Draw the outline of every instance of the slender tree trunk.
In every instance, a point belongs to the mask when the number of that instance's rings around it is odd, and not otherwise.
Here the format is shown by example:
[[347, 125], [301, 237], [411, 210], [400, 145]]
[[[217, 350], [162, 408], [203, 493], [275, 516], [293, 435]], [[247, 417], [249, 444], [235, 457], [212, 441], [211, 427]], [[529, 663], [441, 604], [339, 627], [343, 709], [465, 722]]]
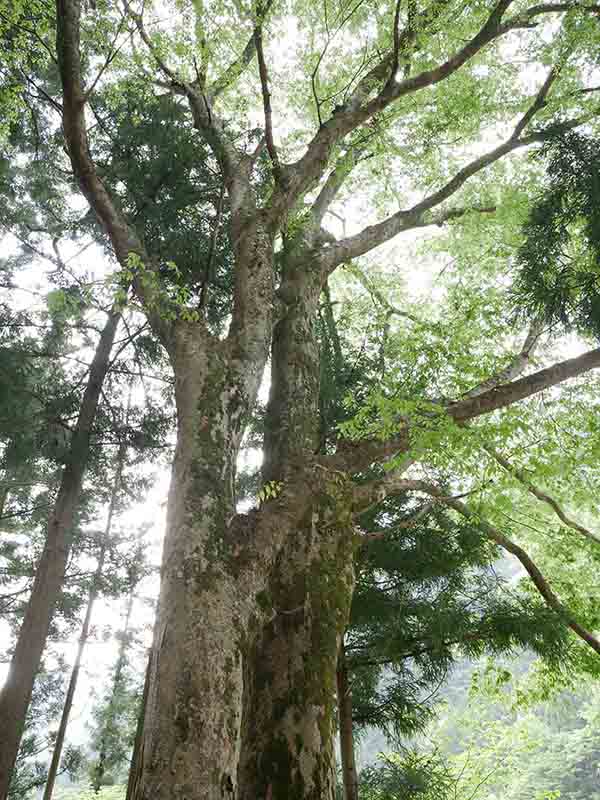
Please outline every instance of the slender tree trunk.
[[69, 460], [63, 471], [61, 483], [56, 502], [49, 520], [45, 546], [37, 568], [31, 595], [16, 645], [6, 682], [0, 694], [0, 717], [3, 726], [0, 744], [0, 800], [6, 800], [12, 771], [18, 751], [35, 678], [38, 671], [54, 610], [63, 583], [71, 545], [73, 524], [84, 475], [88, 460], [91, 429], [96, 413], [102, 385], [108, 370], [110, 355], [120, 318], [120, 313], [111, 312], [101, 334], [92, 363], [69, 453]]
[[84, 649], [88, 638], [93, 608], [97, 598], [106, 554], [110, 540], [113, 517], [117, 504], [126, 449], [125, 443], [121, 442], [117, 456], [115, 474], [108, 511], [108, 515], [99, 553], [96, 570], [89, 591], [86, 612], [78, 643], [78, 647], [70, 678], [53, 752], [43, 796], [43, 800], [51, 800], [53, 790], [61, 759], [65, 736], [80, 671]]
[[342, 643], [338, 660], [337, 679], [339, 734], [344, 794], [344, 800], [358, 800], [358, 778], [356, 766], [352, 714], [352, 698], [347, 666], [343, 644]]
[[116, 723], [116, 705], [123, 678], [124, 669], [127, 661], [127, 656], [126, 652], [130, 641], [130, 629], [131, 617], [135, 595], [135, 590], [138, 580], [134, 580], [130, 588], [127, 605], [124, 628], [121, 636], [110, 698], [108, 707], [108, 711], [100, 741], [98, 762], [93, 774], [92, 787], [97, 794], [100, 790], [105, 773], [109, 736]]
[[132, 754], [127, 787], [126, 800], [133, 800], [141, 777], [141, 767], [143, 763], [143, 755], [142, 750], [143, 744], [144, 722], [150, 682], [152, 659], [152, 650], [150, 647], [146, 669], [142, 698], [138, 714], [134, 743]]
[[9, 485], [7, 481], [5, 476], [4, 482], [0, 484], [0, 521], [4, 514], [4, 510], [8, 499], [9, 491]]

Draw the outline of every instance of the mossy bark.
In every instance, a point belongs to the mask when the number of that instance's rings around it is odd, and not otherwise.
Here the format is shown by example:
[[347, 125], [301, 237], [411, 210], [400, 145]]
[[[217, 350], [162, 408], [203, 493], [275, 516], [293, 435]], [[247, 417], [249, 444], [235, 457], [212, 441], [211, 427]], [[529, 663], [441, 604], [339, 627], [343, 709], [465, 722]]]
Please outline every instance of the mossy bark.
[[313, 508], [307, 519], [291, 533], [281, 554], [262, 604], [269, 603], [269, 620], [256, 637], [246, 680], [250, 702], [245, 708], [240, 769], [240, 800], [269, 797], [273, 800], [334, 800], [336, 777], [334, 744], [335, 738], [336, 671], [339, 646], [347, 623], [353, 586], [352, 530], [343, 478], [335, 477], [341, 482], [326, 487], [322, 504]]
[[[347, 623], [353, 588], [353, 529], [350, 515], [349, 484], [345, 475], [323, 471], [304, 518], [287, 537], [260, 601], [268, 617], [255, 639], [245, 678], [249, 703], [245, 707], [239, 776], [240, 800], [268, 797], [274, 800], [333, 800], [336, 786], [335, 741], [336, 665], [341, 639]], [[272, 378], [265, 436], [264, 480], [286, 480], [292, 465], [313, 460], [319, 441], [319, 348], [314, 325], [321, 288], [320, 276], [312, 271], [310, 262], [297, 252], [288, 253], [283, 265], [283, 283], [287, 291], [288, 311], [275, 328], [272, 351]]]
[[[347, 476], [313, 467], [318, 435], [319, 358], [314, 324], [320, 288], [317, 278], [307, 269], [294, 272], [301, 284], [286, 300], [286, 313], [272, 326], [246, 308], [243, 340], [208, 341], [193, 324], [179, 326], [170, 353], [175, 372], [179, 429], [171, 486], [159, 605], [142, 742], [132, 800], [296, 800], [331, 800], [335, 790], [335, 708], [337, 655], [347, 620], [353, 585], [352, 529]], [[234, 490], [236, 462], [247, 412], [254, 405], [270, 341], [272, 340], [273, 380], [267, 420], [265, 479], [282, 481], [282, 493], [255, 512], [236, 516]], [[246, 275], [254, 281], [262, 266], [253, 266], [261, 245], [249, 240], [238, 247], [238, 258], [247, 259]]]

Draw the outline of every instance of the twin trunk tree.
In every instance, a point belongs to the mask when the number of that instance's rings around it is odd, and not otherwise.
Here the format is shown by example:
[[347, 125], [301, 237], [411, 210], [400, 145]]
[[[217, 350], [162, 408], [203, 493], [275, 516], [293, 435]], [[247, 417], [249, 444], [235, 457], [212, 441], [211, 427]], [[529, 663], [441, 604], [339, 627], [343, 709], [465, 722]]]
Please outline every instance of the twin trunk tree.
[[[134, 226], [115, 203], [96, 168], [87, 138], [85, 108], [96, 82], [86, 88], [81, 56], [79, 0], [57, 0], [57, 50], [62, 86], [63, 131], [73, 170], [121, 265], [133, 274], [133, 287], [169, 357], [175, 376], [178, 434], [170, 491], [159, 603], [142, 738], [128, 795], [136, 800], [332, 800], [336, 783], [334, 749], [337, 659], [353, 593], [354, 515], [396, 489], [391, 479], [356, 485], [351, 476], [409, 448], [410, 430], [404, 427], [393, 439], [341, 446], [336, 454], [319, 455], [319, 352], [315, 332], [320, 294], [337, 265], [364, 254], [402, 231], [455, 218], [470, 210], [488, 212], [490, 208], [445, 205], [469, 178], [515, 149], [544, 140], [551, 130], [531, 127], [560, 70], [554, 68], [507, 141], [463, 167], [450, 181], [415, 205], [337, 242], [322, 229], [323, 218], [359, 157], [350, 150], [339, 156], [349, 136], [403, 97], [447, 79], [485, 47], [513, 29], [530, 27], [539, 17], [562, 9], [542, 4], [509, 17], [510, 0], [494, 4], [487, 19], [471, 38], [432, 70], [410, 73], [416, 23], [424, 33], [438, 25], [445, 3], [437, 3], [402, 30], [399, 2], [390, 18], [390, 47], [360, 76], [344, 104], [322, 123], [296, 163], [282, 163], [274, 140], [268, 72], [262, 38], [267, 7], [258, 10], [251, 39], [238, 60], [210, 85], [202, 72], [191, 82], [175, 72], [146, 30], [143, 19], [127, 6], [124, 19], [154, 58], [159, 82], [187, 103], [192, 124], [210, 146], [221, 172], [230, 211], [229, 237], [234, 256], [231, 324], [224, 339], [213, 334], [200, 314], [182, 314], [161, 291], [159, 266]], [[245, 514], [236, 513], [236, 463], [248, 418], [254, 407], [269, 355], [271, 359], [271, 383], [264, 442], [264, 480], [277, 483], [278, 495]], [[600, 364], [600, 350], [439, 409], [460, 423], [505, 406]], [[253, 152], [241, 150], [217, 111], [217, 100], [256, 58], [264, 106], [265, 136]], [[262, 203], [254, 174], [268, 154], [272, 185], [269, 200]], [[318, 192], [295, 225], [288, 225], [310, 192]], [[276, 253], [275, 241], [283, 229], [283, 247]], [[560, 125], [573, 128], [577, 119]]]

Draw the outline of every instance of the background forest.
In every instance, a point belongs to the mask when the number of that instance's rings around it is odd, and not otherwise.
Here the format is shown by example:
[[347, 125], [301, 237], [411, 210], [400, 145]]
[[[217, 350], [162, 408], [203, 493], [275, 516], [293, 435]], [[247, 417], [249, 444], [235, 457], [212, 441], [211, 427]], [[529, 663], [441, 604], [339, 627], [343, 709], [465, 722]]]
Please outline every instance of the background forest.
[[[286, 167], [318, 130], [354, 111], [353, 99], [385, 96], [365, 81], [383, 58], [401, 85], [451, 62], [455, 46], [473, 49], [464, 66], [366, 117], [329, 154], [332, 169], [309, 186], [286, 212], [274, 237], [274, 283], [290, 292], [306, 252], [325, 268], [311, 321], [282, 359], [304, 378], [303, 336], [313, 339], [316, 355], [314, 434], [308, 446], [335, 475], [352, 474], [352, 594], [342, 632], [334, 681], [338, 798], [350, 800], [600, 800], [600, 380], [600, 161], [598, 121], [600, 7], [588, 3], [454, 2], [174, 2], [166, 13], [160, 4], [0, 2], [0, 679], [31, 671], [32, 696], [18, 725], [19, 754], [7, 780], [9, 800], [134, 800], [151, 678], [169, 478], [182, 416], [181, 383], [167, 330], [202, 328], [219, 347], [237, 321], [241, 231], [228, 142], [244, 150], [251, 189], [266, 209], [287, 191]], [[231, 483], [239, 515], [275, 508], [288, 484], [275, 468], [273, 415], [280, 323], [255, 401], [245, 412]], [[130, 250], [121, 251], [74, 154], [69, 76], [81, 72], [83, 135], [100, 186], [128, 227]], [[287, 594], [265, 589], [255, 593], [259, 613], [292, 620]], [[68, 61], [75, 6], [82, 44], [77, 68]], [[357, 469], [346, 468], [362, 447], [373, 448]], [[36, 624], [48, 612], [48, 636], [35, 637]], [[285, 398], [289, 408], [303, 404], [296, 386]], [[327, 630], [341, 623], [336, 615], [320, 619]], [[210, 424], [200, 405], [200, 430]]]

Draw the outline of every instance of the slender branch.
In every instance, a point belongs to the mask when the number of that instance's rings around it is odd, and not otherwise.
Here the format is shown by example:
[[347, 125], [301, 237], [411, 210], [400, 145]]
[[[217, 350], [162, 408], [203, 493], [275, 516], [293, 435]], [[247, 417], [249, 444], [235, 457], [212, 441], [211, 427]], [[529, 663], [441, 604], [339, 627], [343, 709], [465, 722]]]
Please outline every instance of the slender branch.
[[123, 44], [118, 47], [115, 47], [118, 38], [124, 26], [127, 17], [123, 15], [120, 21], [115, 35], [109, 47], [109, 51], [104, 63], [90, 86], [85, 93], [84, 99], [84, 103], [88, 101], [89, 98], [95, 89], [102, 76], [122, 48]]
[[500, 385], [518, 378], [526, 368], [529, 363], [538, 344], [544, 328], [544, 321], [541, 317], [536, 319], [532, 322], [521, 350], [511, 361], [507, 367], [495, 375], [487, 379], [463, 395], [464, 399], [476, 397]]
[[[232, 62], [216, 80], [212, 83], [207, 94], [212, 104], [223, 92], [230, 88], [243, 73], [252, 61], [256, 50], [255, 33], [253, 32], [240, 56]], [[273, 3], [273, 0], [266, 0], [262, 7], [260, 16], [258, 16], [256, 28], [262, 31], [262, 28]]]
[[395, 13], [394, 11], [393, 34], [393, 40], [394, 44], [392, 60], [392, 65], [388, 82], [392, 83], [395, 81], [399, 66], [400, 44], [400, 38], [399, 23], [400, 11], [402, 0], [396, 0]]
[[259, 71], [263, 104], [265, 124], [265, 135], [267, 150], [271, 159], [276, 180], [279, 180], [281, 173], [281, 168], [276, 147], [274, 142], [273, 133], [271, 98], [269, 87], [269, 83], [268, 72], [264, 55], [262, 39], [262, 27], [256, 27], [254, 31], [254, 39]]
[[547, 580], [534, 562], [524, 549], [507, 537], [487, 521], [471, 511], [468, 507], [459, 500], [451, 498], [442, 498], [443, 492], [439, 487], [420, 481], [415, 481], [416, 488], [430, 495], [440, 497], [445, 504], [459, 512], [463, 516], [473, 522], [485, 533], [488, 538], [513, 555], [519, 560], [548, 606], [562, 617], [568, 626], [572, 630], [595, 651], [600, 655], [600, 641], [574, 618], [571, 613], [563, 604], [551, 588]]
[[559, 75], [564, 65], [564, 59], [561, 63], [553, 65], [549, 72], [547, 77], [537, 94], [533, 102], [525, 113], [518, 122], [512, 134], [512, 138], [518, 139], [534, 116], [546, 105], [547, 96], [552, 85]]
[[600, 535], [584, 527], [568, 516], [555, 499], [537, 487], [528, 479], [523, 470], [516, 467], [492, 446], [486, 445], [484, 448], [507, 472], [515, 478], [536, 498], [550, 507], [563, 524], [579, 533], [597, 544], [600, 543]]
[[[212, 103], [235, 82], [243, 73], [252, 61], [255, 53], [255, 40], [253, 34], [250, 38], [240, 56], [229, 65], [219, 78], [213, 82], [208, 92], [209, 97]], [[272, 4], [268, 3], [269, 7]]]
[[423, 504], [417, 511], [406, 519], [394, 524], [392, 529], [380, 530], [365, 533], [361, 537], [360, 541], [375, 541], [388, 539], [393, 532], [400, 529], [407, 529], [413, 527], [435, 507], [436, 501], [432, 500]]
[[196, 129], [202, 134], [220, 163], [223, 173], [228, 179], [232, 177], [235, 171], [235, 165], [238, 161], [238, 155], [224, 132], [224, 124], [213, 111], [209, 98], [202, 89], [202, 80], [195, 83], [187, 82], [171, 68], [162, 57], [146, 30], [142, 16], [131, 9], [129, 3], [125, 1], [126, 9], [135, 23], [140, 37], [153, 57], [159, 69], [167, 79], [166, 88], [187, 98]]
[[212, 269], [217, 240], [223, 212], [225, 188], [224, 181], [221, 185], [219, 197], [216, 210], [216, 215], [209, 244], [209, 248], [206, 261], [205, 272], [204, 278], [200, 294], [199, 303], [199, 308], [204, 309], [206, 302], [208, 289], [212, 276]]
[[313, 218], [317, 226], [320, 226], [326, 213], [328, 212], [332, 203], [338, 194], [348, 176], [359, 161], [363, 149], [361, 146], [352, 148], [340, 158], [326, 180], [312, 206], [312, 212]]

